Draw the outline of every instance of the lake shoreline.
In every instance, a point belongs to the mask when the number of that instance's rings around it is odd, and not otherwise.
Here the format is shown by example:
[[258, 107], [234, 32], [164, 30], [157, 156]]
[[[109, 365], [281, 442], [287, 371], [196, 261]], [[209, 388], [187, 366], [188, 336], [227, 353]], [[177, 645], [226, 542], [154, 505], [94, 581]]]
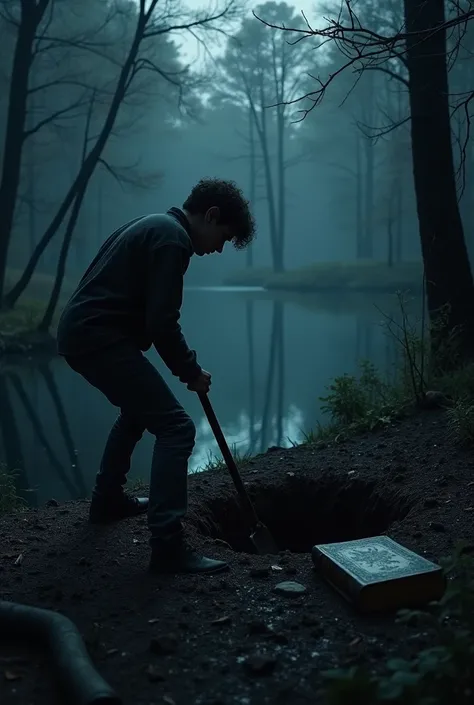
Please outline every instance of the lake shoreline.
[[421, 262], [407, 262], [390, 266], [385, 262], [368, 261], [364, 262], [344, 262], [315, 263], [307, 266], [278, 273], [268, 268], [250, 268], [234, 272], [223, 279], [224, 286], [257, 286], [269, 290], [276, 290], [303, 293], [344, 293], [348, 291], [364, 293], [393, 293], [400, 290], [418, 293], [423, 290], [423, 268]]
[[0, 332], [0, 358], [9, 357], [22, 358], [47, 354], [54, 356], [57, 354], [56, 338], [49, 333], [43, 333], [36, 330], [26, 331], [8, 333]]
[[[381, 430], [343, 440], [305, 444], [289, 449], [275, 447], [242, 465], [242, 474], [259, 515], [272, 532], [282, 551], [277, 557], [256, 556], [248, 553], [248, 543], [233, 485], [223, 469], [189, 476], [189, 510], [185, 526], [194, 544], [207, 554], [229, 560], [231, 573], [213, 577], [175, 576], [152, 578], [146, 572], [149, 551], [146, 519], [137, 518], [98, 528], [87, 524], [88, 500], [59, 503], [52, 498], [48, 506], [2, 517], [1, 598], [63, 612], [78, 624], [100, 672], [126, 702], [167, 698], [167, 702], [192, 702], [198, 686], [212, 700], [223, 702], [239, 696], [259, 705], [292, 692], [296, 702], [316, 701], [324, 690], [320, 671], [356, 661], [372, 670], [380, 671], [386, 658], [396, 655], [408, 658], [435, 639], [433, 630], [397, 623], [390, 615], [367, 619], [355, 613], [314, 571], [310, 554], [312, 544], [385, 534], [432, 561], [451, 553], [457, 539], [473, 540], [471, 515], [466, 510], [472, 473], [471, 452], [459, 445], [448, 428], [445, 410], [423, 411]], [[29, 653], [25, 664], [11, 669], [20, 675], [5, 687], [5, 705], [34, 700], [37, 705], [46, 705], [51, 699], [52, 687], [41, 656]], [[274, 590], [281, 581], [295, 581], [305, 588], [301, 596], [279, 594]], [[22, 656], [25, 650], [0, 643], [0, 656]]]

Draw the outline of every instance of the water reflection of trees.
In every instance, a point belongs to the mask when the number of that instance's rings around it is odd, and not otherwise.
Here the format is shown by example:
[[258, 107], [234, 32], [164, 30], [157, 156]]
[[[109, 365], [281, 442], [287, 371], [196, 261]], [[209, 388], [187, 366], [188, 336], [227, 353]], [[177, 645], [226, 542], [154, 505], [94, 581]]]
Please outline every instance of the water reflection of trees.
[[30, 486], [26, 470], [24, 458], [17, 420], [14, 411], [9, 387], [5, 376], [0, 373], [0, 418], [1, 434], [2, 460], [6, 468], [15, 471], [15, 479], [18, 495], [29, 502], [33, 507], [37, 505], [35, 493], [29, 493]]
[[[25, 497], [30, 505], [37, 506], [37, 487], [32, 487], [30, 478], [32, 473], [27, 472], [24, 452], [26, 427], [26, 420], [30, 423], [35, 438], [40, 448], [44, 450], [50, 466], [59, 482], [64, 486], [70, 499], [77, 499], [87, 496], [87, 489], [62, 399], [55, 377], [47, 361], [40, 361], [34, 364], [29, 363], [30, 373], [32, 371], [35, 394], [30, 394], [25, 387], [22, 375], [23, 368], [19, 365], [3, 364], [0, 370], [0, 424], [1, 428], [0, 449], [3, 462], [8, 469], [16, 471], [15, 479], [18, 495]], [[69, 467], [61, 462], [56, 451], [58, 444], [57, 433], [53, 431], [48, 417], [41, 413], [38, 407], [38, 383], [41, 379], [51, 399], [59, 423], [60, 435], [66, 447], [70, 462]], [[23, 413], [15, 414], [15, 399]], [[19, 424], [18, 416], [23, 420]], [[35, 463], [40, 461], [35, 457]]]
[[281, 445], [283, 438], [284, 400], [284, 302], [274, 300], [272, 314], [272, 325], [269, 343], [269, 354], [260, 435], [260, 451], [264, 452], [269, 444], [269, 428], [272, 417], [272, 403], [273, 393], [276, 392], [276, 408], [275, 412], [276, 422], [276, 445]]
[[[317, 389], [330, 383], [332, 376], [359, 373], [358, 363], [364, 359], [373, 362], [378, 372], [383, 376], [389, 374], [393, 382], [396, 363], [400, 361], [400, 344], [388, 332], [384, 324], [387, 317], [401, 323], [400, 311], [395, 297], [386, 297], [381, 301], [372, 302], [368, 297], [356, 301], [354, 296], [340, 299], [335, 295], [311, 297], [301, 294], [299, 300], [295, 295], [287, 299], [264, 292], [256, 297], [253, 292], [243, 303], [244, 317], [239, 323], [246, 337], [247, 373], [245, 396], [239, 416], [226, 424], [224, 430], [228, 443], [241, 455], [248, 451], [252, 454], [265, 451], [269, 445], [286, 446], [302, 440], [304, 432], [316, 427], [317, 421], [328, 422], [328, 417], [321, 415]], [[343, 336], [345, 351], [338, 350], [335, 358], [343, 360], [340, 367], [335, 367], [331, 359], [326, 367], [332, 371], [327, 378], [321, 379], [321, 370], [307, 369], [310, 400], [308, 418], [304, 418], [303, 409], [293, 403], [295, 393], [306, 395], [301, 386], [301, 375], [291, 373], [291, 379], [299, 385], [299, 391], [286, 388], [286, 373], [285, 366], [290, 348], [288, 344], [293, 342], [291, 355], [296, 356], [310, 342], [305, 338], [317, 337], [324, 349], [328, 348], [327, 330], [311, 331], [312, 320], [308, 319], [308, 330], [300, 329], [301, 340], [285, 340], [288, 330], [288, 303], [292, 307], [296, 304], [306, 311], [315, 314], [314, 325], [319, 326], [318, 318], [322, 312], [330, 320], [337, 320], [339, 329], [336, 340]], [[198, 427], [198, 441], [191, 462], [191, 471], [205, 467], [210, 455], [218, 452], [210, 428], [203, 417]], [[290, 359], [293, 367], [300, 365], [299, 358]], [[269, 333], [264, 332], [263, 321], [269, 324]], [[409, 315], [417, 314], [417, 301]]]

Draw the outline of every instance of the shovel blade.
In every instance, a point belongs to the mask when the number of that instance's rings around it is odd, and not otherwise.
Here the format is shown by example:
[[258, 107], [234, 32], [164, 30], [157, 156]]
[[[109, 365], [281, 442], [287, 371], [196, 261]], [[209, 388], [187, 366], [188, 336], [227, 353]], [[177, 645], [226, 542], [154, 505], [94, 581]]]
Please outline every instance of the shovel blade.
[[262, 524], [259, 524], [250, 536], [250, 538], [258, 553], [262, 555], [269, 554], [279, 554], [279, 549], [272, 535], [266, 526]]

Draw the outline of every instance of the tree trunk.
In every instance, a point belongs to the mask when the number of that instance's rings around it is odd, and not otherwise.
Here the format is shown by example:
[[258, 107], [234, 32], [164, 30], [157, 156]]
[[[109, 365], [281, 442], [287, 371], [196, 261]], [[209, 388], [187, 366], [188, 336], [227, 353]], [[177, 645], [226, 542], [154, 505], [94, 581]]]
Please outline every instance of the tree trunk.
[[387, 225], [387, 263], [389, 267], [393, 267], [394, 259], [394, 248], [393, 225], [393, 219], [391, 211], [388, 216]]
[[396, 189], [396, 227], [395, 250], [396, 252], [395, 257], [397, 263], [401, 263], [403, 256], [403, 182], [400, 176], [397, 181]]
[[284, 413], [285, 369], [285, 354], [284, 321], [284, 303], [280, 301], [273, 304], [277, 307], [278, 323], [277, 341], [278, 351], [277, 388], [276, 421], [277, 429], [276, 440], [275, 442], [277, 446], [281, 446], [283, 441], [284, 425]]
[[286, 198], [285, 187], [285, 154], [284, 150], [285, 144], [285, 132], [284, 109], [284, 105], [279, 105], [277, 109], [277, 143], [278, 199], [278, 271], [284, 271], [284, 252], [286, 212], [285, 205]]
[[103, 219], [103, 206], [104, 202], [103, 193], [103, 187], [101, 182], [99, 180], [97, 195], [97, 209], [96, 232], [96, 241], [95, 246], [97, 250], [99, 250], [104, 240], [104, 234], [103, 230], [104, 226]]
[[88, 489], [85, 482], [84, 475], [81, 469], [77, 450], [74, 443], [66, 412], [61, 397], [54, 377], [49, 367], [49, 363], [46, 362], [39, 365], [39, 372], [43, 377], [47, 388], [49, 392], [54, 405], [63, 437], [68, 453], [72, 470], [78, 489], [82, 492], [82, 496], [86, 497], [88, 493]]
[[36, 245], [36, 204], [35, 173], [34, 163], [31, 163], [28, 168], [28, 186], [27, 190], [28, 198], [28, 224], [29, 246], [29, 255], [31, 255]]
[[81, 498], [81, 493], [71, 480], [67, 472], [57, 456], [52, 446], [49, 442], [43, 424], [43, 420], [36, 412], [24, 388], [21, 380], [17, 373], [11, 372], [7, 374], [17, 394], [24, 407], [27, 416], [39, 441], [40, 444], [49, 460], [51, 465], [56, 471], [70, 495], [70, 499], [77, 499]]
[[265, 92], [264, 77], [260, 72], [259, 81], [259, 105], [261, 117], [261, 121], [259, 123], [258, 115], [255, 104], [250, 93], [248, 93], [248, 97], [255, 124], [259, 138], [262, 151], [269, 217], [270, 238], [272, 251], [273, 267], [275, 271], [280, 271], [279, 266], [278, 243], [278, 234], [274, 192], [272, 172], [270, 155], [268, 145], [268, 133], [266, 117], [267, 105], [267, 101]]
[[[460, 353], [465, 357], [472, 357], [474, 350], [474, 287], [457, 199], [448, 98], [448, 82], [446, 48], [446, 32], [440, 29], [427, 35], [427, 30], [441, 26], [445, 20], [444, 0], [404, 0], [404, 6], [407, 34], [407, 59], [410, 87], [411, 130], [414, 178], [422, 253], [425, 268], [428, 308], [432, 325], [436, 324], [437, 334], [432, 337], [433, 349], [439, 351], [439, 343], [444, 342], [452, 330], [460, 326]], [[424, 39], [420, 40], [419, 32], [425, 32]], [[440, 314], [448, 316], [443, 324]]]
[[80, 211], [86, 193], [87, 185], [86, 183], [79, 193], [78, 193], [74, 202], [64, 236], [59, 256], [55, 280], [52, 291], [46, 310], [42, 319], [38, 326], [38, 330], [44, 333], [49, 331], [59, 299], [65, 273], [67, 259], [72, 238]]
[[[250, 165], [249, 163], [250, 170], [249, 177], [250, 185], [250, 203], [253, 208], [256, 201], [256, 161], [255, 146], [254, 123], [251, 109], [249, 107], [249, 131], [250, 153]], [[247, 249], [247, 267], [249, 268], [253, 267], [253, 247], [251, 242]]]
[[356, 255], [357, 259], [361, 259], [363, 256], [363, 239], [364, 235], [363, 230], [362, 205], [363, 194], [362, 185], [361, 151], [360, 144], [360, 135], [358, 130], [356, 133]]
[[268, 427], [271, 422], [271, 408], [273, 385], [276, 364], [278, 336], [278, 318], [275, 300], [273, 303], [272, 328], [269, 346], [270, 346], [269, 360], [265, 390], [264, 406], [263, 406], [261, 427], [260, 452], [264, 453], [268, 446]]
[[47, 3], [43, 2], [28, 9], [26, 3], [22, 3], [21, 19], [19, 24], [11, 71], [3, 154], [3, 161], [0, 184], [0, 210], [2, 221], [0, 241], [0, 302], [3, 302], [8, 254], [13, 226], [20, 179], [25, 127], [27, 115], [27, 104], [29, 76], [33, 58], [33, 46], [37, 29]]
[[373, 243], [374, 199], [374, 171], [375, 167], [374, 158], [374, 153], [375, 145], [371, 139], [367, 138], [365, 140], [365, 217], [363, 243], [363, 258], [373, 258]]
[[253, 454], [256, 440], [255, 433], [255, 393], [256, 389], [255, 372], [255, 355], [254, 332], [254, 301], [249, 299], [246, 303], [246, 328], [247, 336], [249, 375], [248, 373], [249, 388], [249, 452]]
[[267, 128], [265, 114], [265, 106], [264, 97], [261, 98], [261, 126], [258, 122], [258, 117], [254, 105], [252, 110], [260, 141], [263, 159], [269, 217], [270, 234], [273, 264], [274, 271], [279, 271], [278, 266], [278, 236], [274, 192], [271, 164], [268, 146], [268, 141]]
[[18, 474], [15, 479], [16, 489], [17, 493], [31, 505], [37, 506], [37, 493], [29, 491], [30, 487], [29, 479], [27, 475], [21, 440], [15, 412], [11, 397], [6, 375], [2, 372], [0, 375], [0, 431], [3, 441], [4, 459], [7, 471], [14, 471]]
[[[50, 224], [39, 241], [20, 278], [13, 288], [4, 298], [5, 306], [12, 308], [29, 283], [43, 252], [60, 227], [70, 207], [82, 189], [86, 189], [89, 182], [100, 159], [114, 125], [123, 100], [126, 95], [134, 65], [145, 29], [142, 21], [138, 21], [134, 37], [129, 52], [120, 72], [112, 99], [102, 127], [94, 145], [83, 162], [73, 183], [64, 198]], [[0, 268], [1, 266], [1, 252], [0, 254]]]
[[[29, 257], [33, 253], [36, 243], [36, 158], [35, 139], [33, 135], [29, 140], [29, 144], [27, 152], [28, 159], [27, 174], [27, 197], [28, 219], [29, 253]], [[25, 123], [28, 129], [32, 128], [34, 123], [33, 116], [36, 105], [33, 95], [30, 102], [30, 109], [27, 114]]]
[[[362, 258], [369, 259], [373, 257], [374, 201], [375, 157], [375, 144], [373, 140], [368, 137], [364, 137], [364, 154], [365, 160], [364, 183], [365, 187], [364, 191], [363, 222], [363, 226], [361, 254]], [[362, 116], [363, 122], [367, 125], [374, 125], [376, 121], [375, 114], [374, 72], [369, 71], [366, 77], [367, 85], [367, 93], [364, 98], [362, 106]]]

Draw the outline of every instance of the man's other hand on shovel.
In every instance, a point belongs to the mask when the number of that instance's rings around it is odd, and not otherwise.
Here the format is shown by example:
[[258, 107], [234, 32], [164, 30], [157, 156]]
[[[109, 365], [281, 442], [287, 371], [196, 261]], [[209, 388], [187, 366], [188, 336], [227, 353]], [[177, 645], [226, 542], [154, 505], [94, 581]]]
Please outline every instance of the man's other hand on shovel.
[[211, 374], [203, 369], [200, 374], [197, 378], [187, 385], [188, 390], [193, 391], [198, 393], [202, 393], [206, 394], [209, 392], [211, 384]]

